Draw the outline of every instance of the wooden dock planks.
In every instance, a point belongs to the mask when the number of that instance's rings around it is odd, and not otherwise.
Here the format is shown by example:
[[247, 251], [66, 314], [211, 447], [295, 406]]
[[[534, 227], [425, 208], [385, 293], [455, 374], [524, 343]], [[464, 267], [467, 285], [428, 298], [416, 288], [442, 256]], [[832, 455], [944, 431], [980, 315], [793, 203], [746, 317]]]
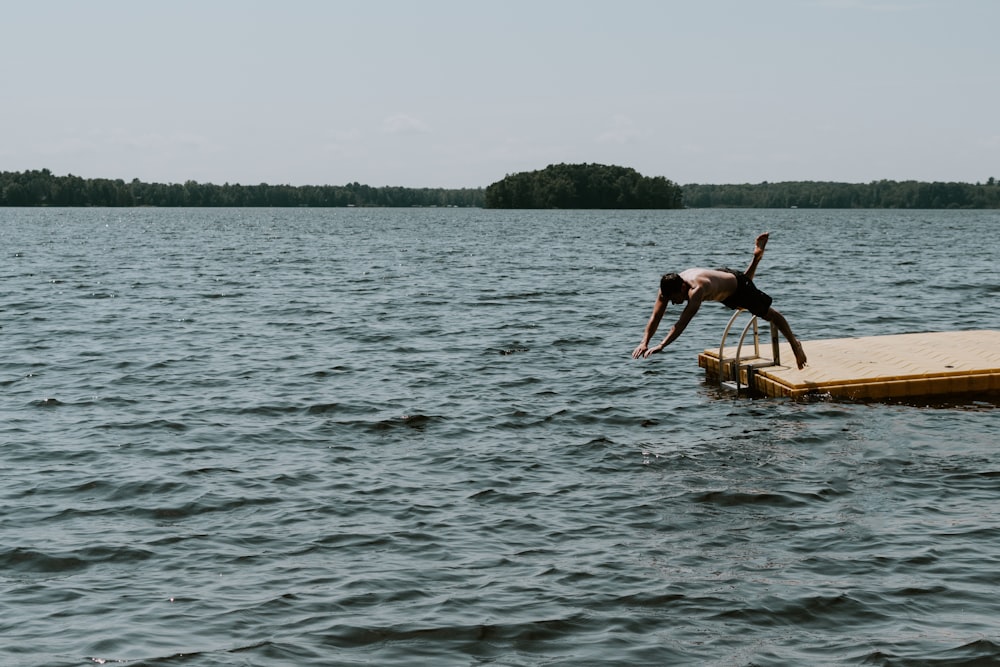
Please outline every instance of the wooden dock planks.
[[[773, 397], [800, 397], [810, 394], [823, 394], [854, 399], [884, 399], [921, 396], [939, 396], [1000, 391], [1000, 330], [978, 330], [903, 334], [855, 338], [802, 341], [809, 362], [801, 372], [792, 365], [794, 357], [789, 345], [783, 342], [779, 345], [779, 357], [784, 365], [758, 368], [752, 378], [754, 391]], [[717, 380], [719, 371], [717, 348], [699, 354], [699, 363], [709, 378]], [[727, 359], [735, 355], [735, 346], [724, 351]], [[762, 357], [770, 353], [770, 345], [761, 345]]]

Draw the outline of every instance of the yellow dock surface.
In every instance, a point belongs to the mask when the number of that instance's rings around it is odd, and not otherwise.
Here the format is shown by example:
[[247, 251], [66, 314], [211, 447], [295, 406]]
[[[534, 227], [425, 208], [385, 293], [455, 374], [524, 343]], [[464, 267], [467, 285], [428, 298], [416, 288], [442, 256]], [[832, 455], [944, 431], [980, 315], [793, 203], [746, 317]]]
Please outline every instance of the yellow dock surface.
[[[790, 346], [782, 341], [779, 345], [780, 365], [755, 368], [750, 378], [753, 391], [773, 397], [801, 397], [812, 393], [854, 399], [886, 399], [921, 396], [939, 396], [1000, 391], [1000, 330], [977, 330], [890, 335], [855, 338], [802, 341], [808, 360], [806, 368], [797, 370]], [[707, 378], [717, 381], [719, 376], [719, 351], [716, 347], [699, 354], [699, 366], [706, 369]], [[761, 358], [752, 357], [745, 362], [757, 366], [770, 362], [771, 345], [761, 343]], [[725, 348], [724, 355], [727, 361], [736, 355], [734, 346]], [[743, 348], [742, 355], [754, 352], [752, 346]], [[742, 384], [746, 386], [747, 372], [741, 372]]]

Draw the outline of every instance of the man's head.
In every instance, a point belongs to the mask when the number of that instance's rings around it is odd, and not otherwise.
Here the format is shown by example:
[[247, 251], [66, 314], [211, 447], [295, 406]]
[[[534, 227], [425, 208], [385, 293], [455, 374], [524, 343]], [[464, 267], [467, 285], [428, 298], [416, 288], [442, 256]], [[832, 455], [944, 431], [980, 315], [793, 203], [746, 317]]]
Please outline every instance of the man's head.
[[660, 280], [660, 290], [661, 298], [665, 301], [677, 304], [683, 303], [687, 296], [687, 292], [683, 279], [676, 273], [665, 273]]

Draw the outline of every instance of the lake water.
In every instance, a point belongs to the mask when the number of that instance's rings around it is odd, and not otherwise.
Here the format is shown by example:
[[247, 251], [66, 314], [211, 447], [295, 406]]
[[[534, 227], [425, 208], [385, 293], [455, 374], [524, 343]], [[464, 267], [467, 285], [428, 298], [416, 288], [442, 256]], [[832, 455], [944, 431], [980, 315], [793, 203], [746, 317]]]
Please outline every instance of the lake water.
[[809, 339], [940, 330], [1000, 328], [999, 211], [497, 211], [454, 209], [0, 209], [2, 245], [0, 491], [0, 665], [129, 665], [986, 665], [1000, 661], [1000, 469], [996, 396], [969, 396], [930, 405], [737, 399], [706, 384], [696, 354], [716, 344], [731, 311], [708, 303], [676, 344], [647, 361], [629, 358], [650, 313], [660, 273], [695, 266], [747, 266], [757, 232], [772, 232], [757, 278], [807, 347]]

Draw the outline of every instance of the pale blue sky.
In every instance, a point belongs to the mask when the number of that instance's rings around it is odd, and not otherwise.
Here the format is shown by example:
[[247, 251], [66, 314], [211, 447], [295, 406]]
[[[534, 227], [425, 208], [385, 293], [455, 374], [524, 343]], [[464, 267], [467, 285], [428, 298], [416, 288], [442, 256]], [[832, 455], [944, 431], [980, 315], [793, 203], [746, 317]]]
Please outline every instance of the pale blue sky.
[[161, 0], [2, 1], [0, 25], [0, 172], [47, 168], [57, 174], [173, 182], [400, 185], [407, 187], [479, 187], [514, 173], [561, 162], [617, 164], [682, 184], [809, 180], [864, 182], [878, 179], [976, 182], [1000, 176], [1000, 5], [998, 0], [333, 0]]

